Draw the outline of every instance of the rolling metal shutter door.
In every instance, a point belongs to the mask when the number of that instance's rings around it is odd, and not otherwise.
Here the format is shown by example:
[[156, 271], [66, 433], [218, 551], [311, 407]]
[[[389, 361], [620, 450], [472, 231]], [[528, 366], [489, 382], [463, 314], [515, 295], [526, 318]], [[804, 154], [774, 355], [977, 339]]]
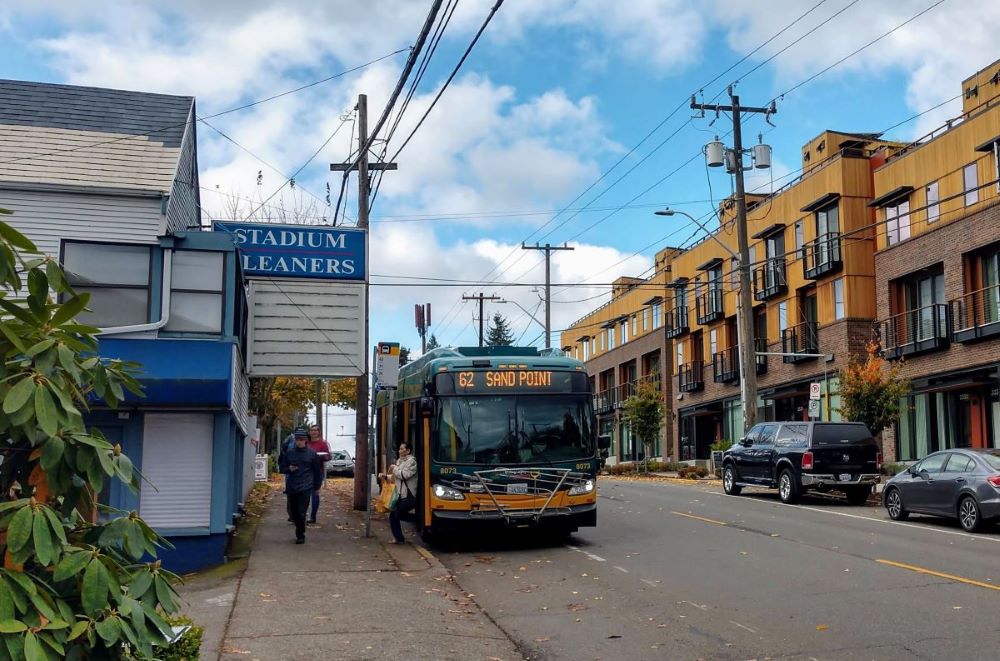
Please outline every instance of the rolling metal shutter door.
[[210, 523], [213, 440], [213, 414], [150, 414], [144, 415], [144, 428], [141, 470], [145, 478], [140, 491], [140, 514], [150, 526], [157, 528], [208, 528]]

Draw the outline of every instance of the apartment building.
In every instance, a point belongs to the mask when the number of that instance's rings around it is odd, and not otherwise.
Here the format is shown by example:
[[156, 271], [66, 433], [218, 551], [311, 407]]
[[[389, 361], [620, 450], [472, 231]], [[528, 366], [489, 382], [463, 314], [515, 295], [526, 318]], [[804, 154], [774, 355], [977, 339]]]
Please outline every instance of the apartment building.
[[[669, 412], [672, 391], [669, 360], [671, 343], [664, 335], [664, 304], [670, 279], [671, 261], [680, 251], [674, 248], [665, 248], [656, 254], [652, 276], [645, 278], [624, 276], [613, 283], [610, 301], [577, 321], [561, 335], [561, 346], [566, 355], [584, 362], [591, 380], [600, 433], [611, 436], [613, 441], [608, 463], [637, 460], [644, 456], [644, 448], [636, 442], [622, 416], [623, 403], [633, 394], [640, 383], [651, 382], [662, 391]], [[662, 434], [654, 446], [651, 457], [676, 458], [677, 452], [669, 413], [665, 418]]]
[[900, 421], [884, 438], [886, 460], [914, 461], [936, 450], [955, 447], [1000, 447], [1000, 205], [1000, 60], [962, 82], [963, 113], [904, 149], [887, 150], [885, 162], [873, 172], [876, 196], [872, 203], [877, 215], [877, 251], [875, 255], [875, 284], [883, 350], [888, 358], [902, 360], [902, 374], [912, 381], [912, 394], [904, 399]]

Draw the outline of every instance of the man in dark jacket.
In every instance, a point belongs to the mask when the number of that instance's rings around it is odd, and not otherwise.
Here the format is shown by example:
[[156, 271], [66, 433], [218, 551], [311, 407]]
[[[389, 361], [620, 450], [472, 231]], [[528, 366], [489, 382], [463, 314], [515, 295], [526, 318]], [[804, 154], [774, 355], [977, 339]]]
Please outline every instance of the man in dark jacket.
[[306, 518], [313, 491], [322, 487], [324, 475], [324, 468], [318, 454], [307, 446], [307, 437], [295, 435], [294, 445], [283, 454], [279, 463], [279, 470], [286, 475], [286, 491], [288, 502], [288, 509], [295, 525], [296, 543], [301, 545], [304, 541]]

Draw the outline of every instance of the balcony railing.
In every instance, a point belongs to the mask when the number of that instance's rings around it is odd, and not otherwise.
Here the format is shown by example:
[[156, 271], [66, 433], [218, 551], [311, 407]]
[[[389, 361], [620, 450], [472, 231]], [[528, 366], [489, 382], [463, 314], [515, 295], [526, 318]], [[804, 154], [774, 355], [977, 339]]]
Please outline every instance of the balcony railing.
[[738, 380], [740, 376], [738, 347], [730, 347], [712, 355], [713, 375], [714, 381], [718, 383], [726, 383]]
[[704, 365], [703, 361], [693, 361], [682, 365], [678, 369], [678, 387], [680, 391], [685, 392], [701, 391], [704, 387]]
[[797, 363], [815, 359], [818, 352], [818, 330], [816, 321], [807, 321], [786, 329], [782, 333], [782, 352], [796, 354], [814, 354], [799, 356], [783, 356], [783, 363]]
[[723, 298], [723, 293], [721, 289], [713, 287], [696, 298], [696, 312], [698, 324], [703, 325], [722, 319], [724, 315]]
[[[738, 381], [740, 377], [740, 368], [738, 347], [730, 347], [713, 355], [713, 378], [716, 383], [726, 383]], [[760, 375], [766, 373], [768, 364], [767, 356], [755, 356], [756, 373]], [[756, 338], [755, 343], [755, 352], [767, 352], [767, 343], [765, 338]]]
[[803, 247], [803, 260], [804, 278], [809, 279], [815, 279], [838, 270], [842, 269], [841, 246], [841, 234], [837, 232], [831, 232], [820, 236], [813, 241], [806, 243]]
[[784, 257], [768, 259], [763, 265], [753, 270], [753, 280], [754, 300], [763, 301], [787, 292], [786, 261]]
[[688, 321], [689, 311], [686, 305], [673, 308], [666, 313], [666, 336], [668, 339], [678, 337], [689, 331], [689, 323]]
[[627, 399], [636, 394], [639, 385], [643, 383], [652, 383], [659, 389], [661, 384], [660, 375], [656, 373], [651, 373], [631, 381], [614, 386], [594, 394], [594, 408], [596, 413], [601, 414], [607, 413], [613, 410], [622, 408]]
[[949, 344], [951, 333], [948, 305], [943, 304], [934, 304], [892, 316], [882, 323], [882, 346], [886, 358], [894, 359], [909, 355], [913, 355], [946, 348]]
[[951, 317], [953, 327], [952, 340], [958, 342], [967, 342], [1000, 335], [1000, 286], [993, 286], [969, 293], [957, 299], [950, 301]]

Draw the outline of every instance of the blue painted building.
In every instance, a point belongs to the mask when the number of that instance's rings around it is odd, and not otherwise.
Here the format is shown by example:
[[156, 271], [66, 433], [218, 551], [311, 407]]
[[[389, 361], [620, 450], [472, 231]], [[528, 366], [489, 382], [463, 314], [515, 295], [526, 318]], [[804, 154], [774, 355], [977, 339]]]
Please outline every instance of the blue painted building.
[[0, 162], [0, 205], [15, 212], [8, 220], [47, 253], [60, 258], [75, 289], [91, 293], [90, 310], [80, 320], [101, 328], [100, 355], [141, 363], [144, 398], [129, 397], [116, 411], [95, 406], [86, 420], [122, 446], [145, 478], [137, 494], [117, 482], [101, 493], [102, 503], [136, 511], [176, 547], [160, 553], [166, 567], [181, 573], [224, 562], [226, 545], [247, 490], [246, 465], [254, 459], [247, 412], [249, 384], [246, 372], [247, 298], [235, 246], [229, 234], [200, 231], [194, 98], [0, 80], [0, 153], [14, 155]]

